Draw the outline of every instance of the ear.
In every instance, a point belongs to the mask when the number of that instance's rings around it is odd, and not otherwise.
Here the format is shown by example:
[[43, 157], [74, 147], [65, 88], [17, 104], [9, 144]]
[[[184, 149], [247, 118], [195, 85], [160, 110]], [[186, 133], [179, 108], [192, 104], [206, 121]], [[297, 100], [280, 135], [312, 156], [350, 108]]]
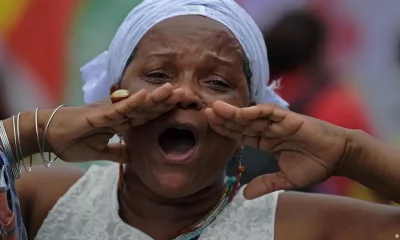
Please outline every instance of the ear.
[[110, 88], [110, 95], [111, 95], [116, 91], [121, 89], [120, 84], [121, 83], [114, 83]]

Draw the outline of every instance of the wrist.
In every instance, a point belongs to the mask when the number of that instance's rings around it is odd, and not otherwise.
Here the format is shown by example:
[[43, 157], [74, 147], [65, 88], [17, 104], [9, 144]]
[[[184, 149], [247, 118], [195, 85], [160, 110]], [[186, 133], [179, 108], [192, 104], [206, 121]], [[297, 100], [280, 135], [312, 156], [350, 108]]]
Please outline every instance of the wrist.
[[[44, 136], [44, 130], [46, 126], [47, 120], [51, 114], [51, 110], [39, 110], [37, 117], [37, 125], [36, 122], [36, 110], [32, 111], [29, 111], [21, 113], [19, 126], [20, 130], [20, 142], [24, 157], [27, 157], [40, 152], [39, 144], [42, 145], [42, 140]], [[48, 151], [48, 144], [45, 144], [45, 151]]]
[[[37, 116], [38, 120], [37, 125], [37, 133], [36, 130], [36, 123], [35, 126], [35, 134], [34, 136], [37, 147], [36, 146], [37, 152], [35, 153], [39, 153], [40, 151], [38, 144], [39, 141], [40, 146], [44, 148], [42, 152], [52, 152], [52, 147], [47, 141], [45, 134], [45, 130], [46, 128], [51, 115], [53, 113], [54, 109], [42, 109], [44, 110], [39, 110]], [[43, 141], [44, 139], [44, 145], [42, 145]], [[46, 135], [48, 135], [48, 130]], [[34, 113], [35, 115], [35, 110]]]
[[345, 129], [345, 141], [344, 150], [341, 158], [338, 165], [337, 170], [337, 174], [335, 175], [347, 177], [352, 179], [354, 174], [360, 170], [360, 163], [362, 160], [365, 153], [365, 149], [363, 145], [364, 145], [362, 140], [364, 135], [367, 134], [361, 130]]

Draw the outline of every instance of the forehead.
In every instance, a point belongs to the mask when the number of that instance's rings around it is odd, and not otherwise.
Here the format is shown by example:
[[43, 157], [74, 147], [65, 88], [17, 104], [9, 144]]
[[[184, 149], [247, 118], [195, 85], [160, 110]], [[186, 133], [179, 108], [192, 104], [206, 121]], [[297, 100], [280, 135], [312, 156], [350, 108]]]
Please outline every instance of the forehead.
[[243, 59], [244, 53], [238, 41], [232, 32], [223, 24], [211, 19], [201, 16], [179, 16], [177, 17], [169, 18], [157, 24], [146, 33], [137, 46], [138, 53], [149, 53], [163, 49], [172, 51], [179, 53], [182, 51], [190, 51], [194, 52], [205, 51], [210, 51], [216, 53], [220, 56], [229, 56], [232, 58], [238, 58]]

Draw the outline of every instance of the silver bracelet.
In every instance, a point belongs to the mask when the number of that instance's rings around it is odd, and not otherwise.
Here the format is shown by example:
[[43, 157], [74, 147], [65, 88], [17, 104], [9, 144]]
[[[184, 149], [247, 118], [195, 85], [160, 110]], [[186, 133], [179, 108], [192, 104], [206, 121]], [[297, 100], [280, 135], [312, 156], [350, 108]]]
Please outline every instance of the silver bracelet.
[[18, 143], [16, 131], [16, 127], [15, 116], [12, 116], [13, 128], [14, 140], [15, 154], [15, 158], [18, 165], [19, 171], [22, 171], [20, 170], [21, 162], [21, 158], [23, 158], [19, 155], [18, 148]]
[[45, 157], [44, 154], [44, 149], [42, 149], [42, 147], [40, 143], [39, 131], [38, 126], [38, 113], [39, 109], [38, 107], [35, 111], [35, 125], [37, 141], [39, 151], [40, 155], [41, 158], [43, 163], [46, 167], [50, 167], [50, 165], [46, 163]]
[[7, 157], [9, 161], [12, 172], [14, 179], [17, 179], [21, 177], [21, 175], [18, 163], [14, 157], [14, 155], [8, 138], [4, 125], [3, 121], [0, 121], [0, 139], [2, 143], [3, 147], [4, 153]]
[[40, 109], [36, 109], [35, 116], [36, 130], [37, 140], [38, 140], [41, 157], [43, 162], [46, 167], [50, 167], [51, 163], [52, 163], [59, 158], [57, 157], [52, 160], [51, 159], [51, 152], [47, 153], [49, 154], [49, 160], [46, 160], [44, 156], [44, 154], [45, 142], [48, 129], [52, 120], [55, 115], [64, 105], [61, 105], [55, 109], [51, 115], [46, 125], [43, 136], [42, 143], [40, 146], [40, 141], [38, 127], [38, 110]]
[[35, 126], [37, 141], [39, 151], [41, 158], [43, 162], [43, 164], [45, 164], [46, 165], [44, 161], [44, 152], [43, 152], [40, 144], [40, 140], [38, 126], [38, 114], [39, 108], [36, 108], [35, 113]]
[[16, 153], [19, 152], [20, 158], [20, 164], [21, 162], [24, 168], [26, 170], [24, 171], [31, 172], [32, 168], [33, 157], [31, 153], [30, 156], [30, 162], [29, 169], [27, 169], [23, 158], [24, 158], [21, 145], [20, 132], [20, 117], [21, 113], [20, 112], [17, 116], [16, 131], [15, 139], [17, 144]]

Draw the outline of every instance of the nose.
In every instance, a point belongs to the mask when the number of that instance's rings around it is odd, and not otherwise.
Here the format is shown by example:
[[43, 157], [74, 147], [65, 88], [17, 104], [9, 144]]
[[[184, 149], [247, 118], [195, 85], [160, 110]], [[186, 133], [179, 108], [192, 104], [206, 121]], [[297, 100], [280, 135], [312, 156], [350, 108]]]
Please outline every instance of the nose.
[[195, 92], [191, 90], [185, 89], [185, 94], [181, 101], [177, 104], [179, 108], [186, 110], [188, 110], [190, 109], [199, 111], [203, 109], [204, 105], [202, 100], [200, 98]]

